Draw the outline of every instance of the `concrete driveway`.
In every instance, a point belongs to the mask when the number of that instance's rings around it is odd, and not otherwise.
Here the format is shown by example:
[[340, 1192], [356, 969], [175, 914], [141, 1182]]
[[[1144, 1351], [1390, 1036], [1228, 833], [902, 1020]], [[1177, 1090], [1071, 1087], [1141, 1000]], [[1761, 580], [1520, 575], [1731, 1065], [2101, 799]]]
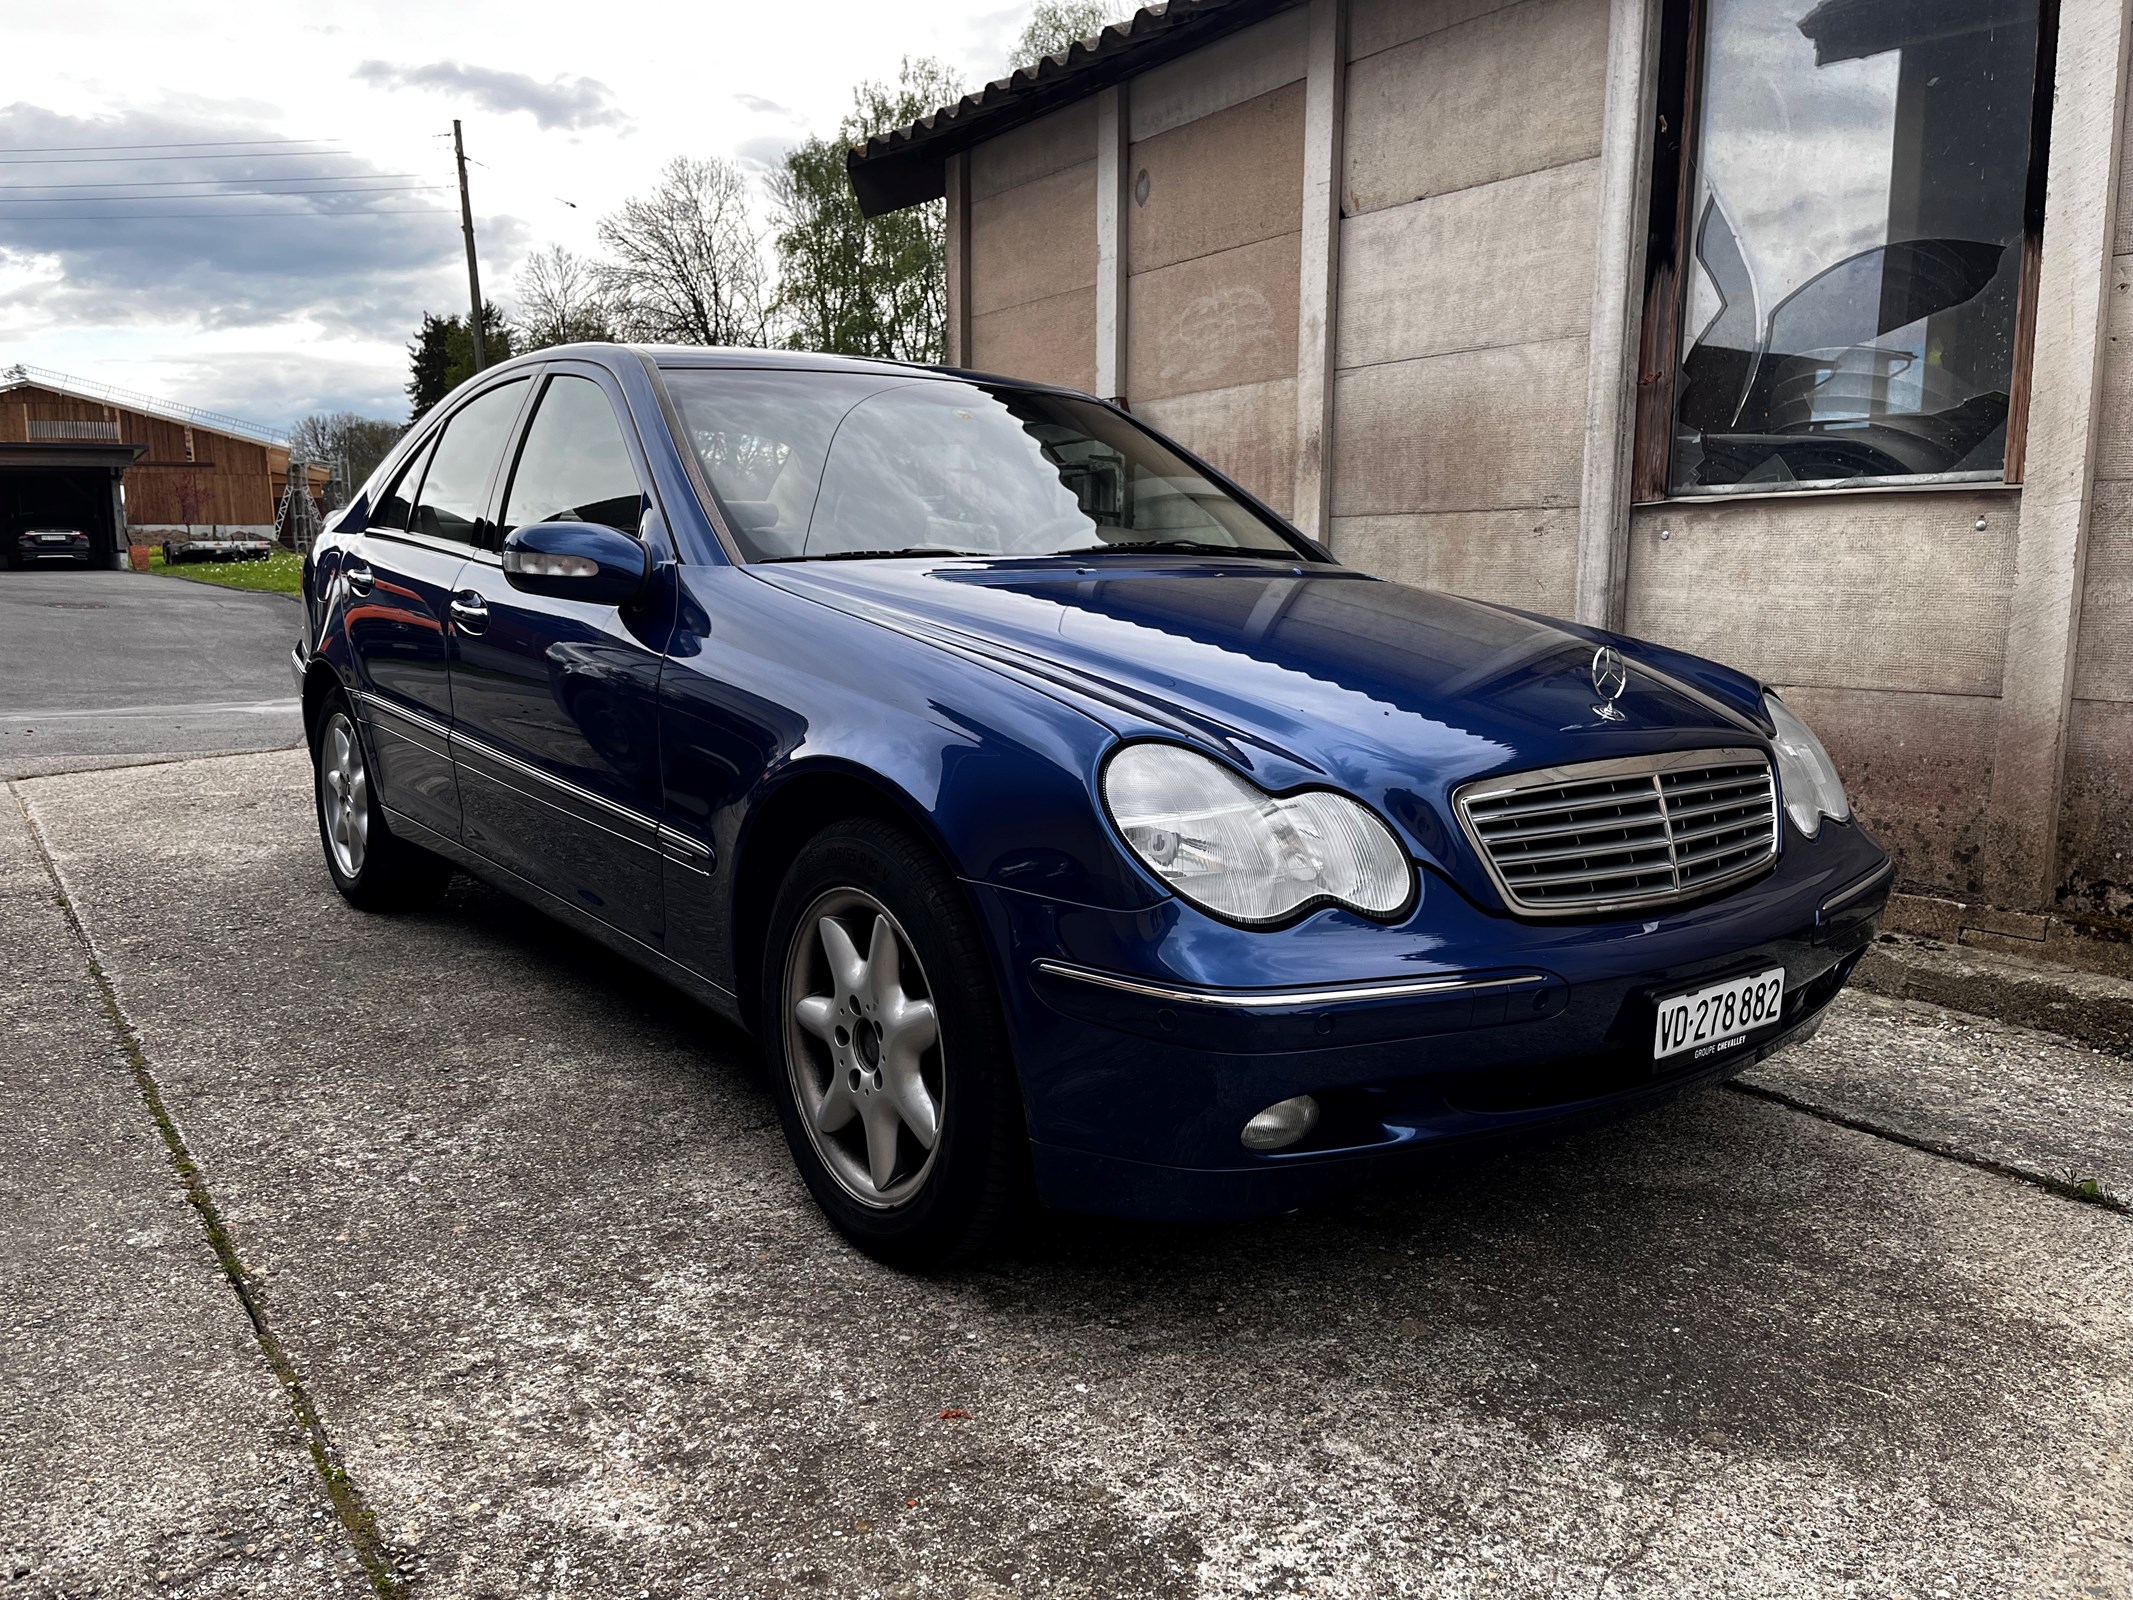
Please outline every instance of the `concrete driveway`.
[[241, 592], [158, 575], [105, 570], [0, 568], [0, 778], [169, 758], [176, 755], [285, 748], [301, 741], [301, 721], [287, 659], [300, 623], [299, 603], [290, 596]]
[[1711, 1091], [1633, 1124], [1275, 1222], [1202, 1230], [1041, 1220], [1012, 1257], [954, 1278], [898, 1277], [843, 1248], [806, 1204], [742, 1037], [584, 942], [468, 883], [430, 915], [387, 921], [344, 908], [320, 868], [302, 755], [279, 753], [15, 783], [0, 818], [0, 1058], [0, 1594], [833, 1597], [1509, 1596], [2133, 1596], [2133, 1216], [2054, 1187], [2074, 1176], [2126, 1193], [2133, 1065], [1957, 1014], [1852, 996], [1818, 1042], [1764, 1068], [1753, 1091]]

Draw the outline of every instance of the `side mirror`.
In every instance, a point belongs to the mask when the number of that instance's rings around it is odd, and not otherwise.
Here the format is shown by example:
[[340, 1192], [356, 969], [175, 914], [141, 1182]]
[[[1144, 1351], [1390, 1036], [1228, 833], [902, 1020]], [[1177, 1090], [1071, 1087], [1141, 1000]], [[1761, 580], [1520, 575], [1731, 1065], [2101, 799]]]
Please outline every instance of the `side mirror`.
[[512, 532], [504, 543], [501, 561], [508, 582], [515, 588], [535, 594], [617, 606], [627, 605], [641, 593], [650, 570], [650, 552], [636, 539], [609, 527], [581, 522], [555, 521], [529, 524]]

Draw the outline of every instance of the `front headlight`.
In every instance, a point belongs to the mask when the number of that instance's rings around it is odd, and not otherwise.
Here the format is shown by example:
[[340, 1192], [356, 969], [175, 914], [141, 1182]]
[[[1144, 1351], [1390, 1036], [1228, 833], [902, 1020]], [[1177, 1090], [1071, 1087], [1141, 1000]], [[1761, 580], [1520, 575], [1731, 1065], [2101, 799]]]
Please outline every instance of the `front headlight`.
[[1780, 784], [1788, 816], [1804, 837], [1816, 838], [1823, 818], [1843, 821], [1850, 817], [1848, 799], [1830, 756], [1812, 730], [1773, 693], [1766, 692], [1763, 704], [1775, 727], [1774, 739]]
[[1408, 903], [1414, 882], [1408, 858], [1383, 822], [1355, 800], [1318, 789], [1275, 798], [1211, 759], [1176, 745], [1148, 743], [1127, 746], [1111, 757], [1101, 784], [1111, 816], [1136, 856], [1183, 898], [1226, 918], [1249, 923], [1274, 922], [1315, 901], [1330, 900], [1370, 915], [1390, 915]]

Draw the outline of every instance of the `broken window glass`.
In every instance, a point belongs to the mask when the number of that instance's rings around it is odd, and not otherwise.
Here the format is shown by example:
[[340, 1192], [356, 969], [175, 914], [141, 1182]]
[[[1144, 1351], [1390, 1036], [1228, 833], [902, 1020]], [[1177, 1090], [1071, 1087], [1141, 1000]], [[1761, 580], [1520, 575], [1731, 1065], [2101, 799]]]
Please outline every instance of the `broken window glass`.
[[2014, 358], [2037, 47], [2036, 0], [1709, 0], [1669, 482], [1676, 493], [1950, 474], [1990, 478], [2002, 473]]

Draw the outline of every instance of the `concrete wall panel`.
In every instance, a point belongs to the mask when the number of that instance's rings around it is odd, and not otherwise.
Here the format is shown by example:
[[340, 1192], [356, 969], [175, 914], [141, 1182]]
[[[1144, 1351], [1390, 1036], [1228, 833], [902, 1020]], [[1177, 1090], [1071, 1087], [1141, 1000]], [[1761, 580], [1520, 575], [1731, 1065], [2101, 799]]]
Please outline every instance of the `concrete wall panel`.
[[[1301, 215], [1304, 85], [1299, 81], [1132, 145], [1128, 159], [1128, 271], [1140, 273], [1298, 230]], [[1148, 177], [1144, 200], [1140, 184], [1142, 173]]]
[[1345, 371], [1336, 376], [1333, 511], [1336, 517], [1431, 511], [1466, 511], [1518, 507], [1575, 507], [1579, 491], [1585, 386], [1583, 338], [1448, 354]]
[[1579, 336], [1589, 327], [1599, 163], [1580, 161], [1347, 219], [1341, 225], [1337, 366], [1350, 367], [1458, 350]]
[[[2133, 702], [2133, 482], [2099, 482], [2094, 493], [2076, 667], [2074, 693], [2080, 699]], [[2133, 813], [2133, 790], [2127, 791], [2126, 809]]]
[[2133, 702], [2075, 699], [2070, 723], [2058, 881], [2070, 888], [2072, 901], [2081, 908], [2133, 920]]
[[2108, 301], [2095, 475], [2098, 479], [2133, 480], [2133, 256], [2117, 256], [2111, 262], [2111, 293]]
[[1345, 517], [1332, 519], [1332, 549], [1344, 563], [1395, 581], [1518, 606], [1548, 614], [1567, 616], [1573, 599], [1577, 518], [1574, 508]]
[[1307, 7], [1296, 7], [1137, 77], [1132, 84], [1128, 113], [1131, 140], [1141, 141], [1249, 100], [1304, 77], [1308, 19]]
[[984, 200], [1005, 190], [1095, 159], [1095, 120], [1092, 100], [1084, 100], [978, 145], [970, 151], [970, 184], [972, 200]]
[[1297, 359], [1300, 232], [1291, 233], [1131, 277], [1128, 295], [1129, 353], [1127, 393], [1135, 405], [1170, 396], [1295, 377]]
[[1779, 684], [1989, 697], [1999, 691], [2019, 502], [2005, 491], [1839, 496], [1681, 503], [1640, 508], [1632, 519], [1627, 631], [1711, 656]]
[[1896, 858], [1901, 887], [1969, 898], [1978, 893], [1998, 707], [1997, 698], [1800, 687], [1778, 681], [1785, 698], [1822, 738], [1846, 783], [1855, 815]]
[[2115, 255], [2133, 254], [2133, 140], [2122, 141], [2120, 156], [2112, 249]]
[[972, 318], [972, 366], [979, 370], [1093, 391], [1095, 376], [1095, 290], [1093, 286]]
[[1155, 428], [1174, 437], [1286, 515], [1292, 511], [1295, 462], [1295, 379], [1287, 378], [1220, 390], [1182, 395], [1135, 405], [1135, 414]]
[[1096, 166], [1092, 160], [999, 192], [971, 205], [970, 248], [971, 309], [974, 317], [1094, 285], [1097, 261], [1095, 206]]
[[1521, 0], [1350, 0], [1348, 27], [1348, 59], [1359, 59], [1423, 36], [1517, 4]]
[[1528, 0], [1523, 4], [1449, 27], [1357, 61], [1351, 66], [1347, 94], [1345, 210], [1355, 215], [1528, 172], [1592, 158], [1599, 152], [1604, 101], [1608, 0]]

